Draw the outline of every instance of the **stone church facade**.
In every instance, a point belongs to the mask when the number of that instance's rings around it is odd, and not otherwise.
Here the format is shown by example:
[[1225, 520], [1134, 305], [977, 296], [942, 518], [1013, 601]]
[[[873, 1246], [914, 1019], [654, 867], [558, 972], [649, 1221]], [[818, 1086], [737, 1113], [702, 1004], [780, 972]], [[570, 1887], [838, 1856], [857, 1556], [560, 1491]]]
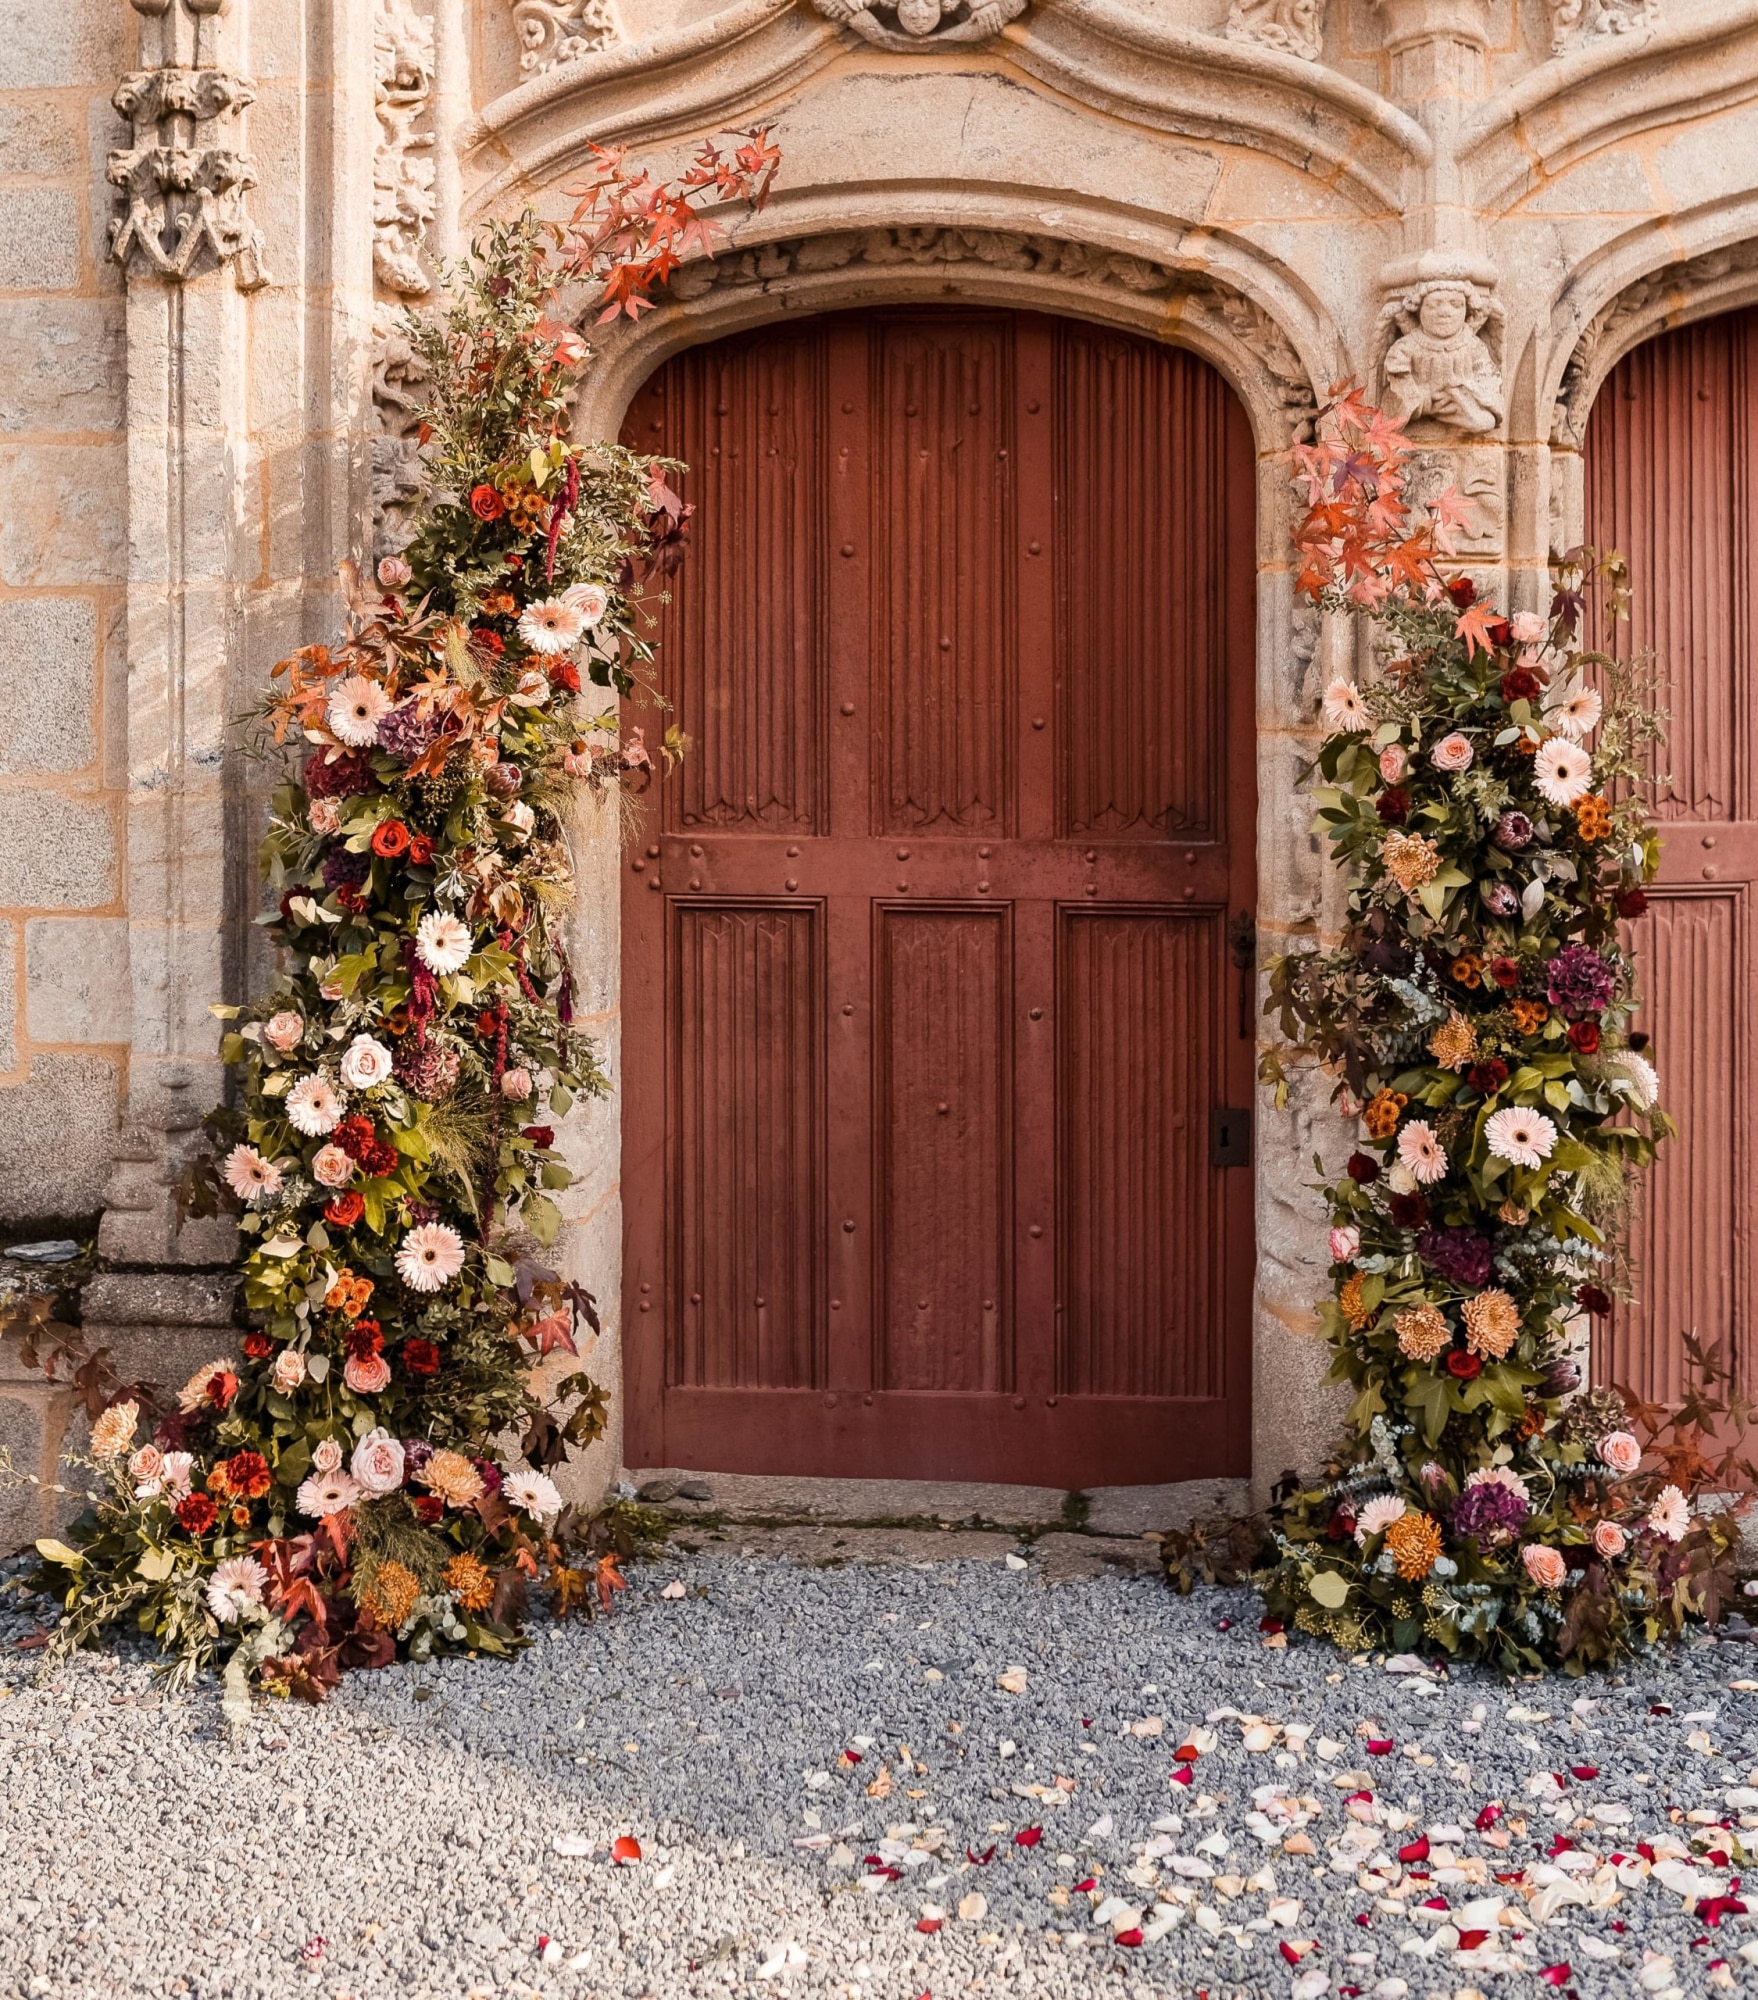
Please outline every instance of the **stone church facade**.
[[[276, 659], [330, 629], [337, 561], [395, 543], [411, 489], [420, 380], [396, 315], [433, 304], [439, 270], [482, 218], [522, 207], [565, 216], [597, 142], [671, 169], [706, 139], [762, 123], [784, 148], [774, 197], [637, 323], [602, 329], [576, 417], [582, 433], [614, 436], [654, 371], [691, 348], [816, 314], [954, 305], [1099, 323], [1200, 356], [1244, 407], [1255, 465], [1255, 919], [1259, 953], [1325, 924], [1327, 885], [1294, 780], [1315, 739], [1318, 689], [1358, 643], [1293, 601], [1285, 455], [1333, 384], [1356, 379], [1410, 423], [1426, 491], [1455, 484], [1476, 506], [1464, 559], [1514, 609], [1546, 602], [1548, 560], [1593, 525], [1588, 438], [1600, 389], [1646, 343], [1758, 302], [1758, 0], [789, 0], [0, 0], [0, 1037], [0, 1216], [26, 1224], [103, 1215], [87, 1321], [145, 1353], [206, 1346], [228, 1313], [223, 1232], [177, 1224], [172, 1188], [197, 1122], [221, 1089], [209, 1002], [240, 994], [254, 974], [252, 853], [263, 785], [233, 726]], [[1290, 1116], [1260, 1104], [1252, 1179], [1256, 1237], [1246, 1462], [1260, 1483], [1313, 1452], [1324, 1428], [1309, 1309], [1326, 1257], [1307, 1184], [1329, 1127], [1321, 1090], [1300, 1090]], [[625, 1320], [622, 1094], [575, 1114], [570, 1266], [611, 1307], [593, 1367], [616, 1387]], [[1751, 819], [1749, 691], [1732, 683], [1707, 700], [1740, 768], [1711, 806], [1684, 801], [1693, 852], [1676, 860], [1678, 893], [1725, 906], [1730, 992], [1751, 952], [1742, 824]], [[618, 1076], [629, 855], [606, 820], [579, 828], [583, 898], [575, 939], [591, 1013]], [[52, 1451], [65, 1411], [49, 1392], [8, 1381], [11, 1431]], [[1746, 1091], [1755, 1057], [1736, 1022], [1716, 1091]], [[637, 1463], [613, 1434], [595, 1474]], [[1693, 1062], [1674, 1037], [1669, 1082]]]

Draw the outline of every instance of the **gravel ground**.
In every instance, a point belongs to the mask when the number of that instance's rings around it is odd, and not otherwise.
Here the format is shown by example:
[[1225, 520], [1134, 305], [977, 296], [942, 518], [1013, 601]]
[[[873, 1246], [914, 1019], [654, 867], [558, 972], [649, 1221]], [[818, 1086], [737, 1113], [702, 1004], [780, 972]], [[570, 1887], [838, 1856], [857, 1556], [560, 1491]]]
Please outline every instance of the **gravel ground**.
[[[1702, 1644], [1611, 1682], [1440, 1680], [1304, 1645], [1266, 1647], [1248, 1596], [1210, 1591], [1181, 1602], [1153, 1579], [1118, 1575], [1047, 1587], [1030, 1564], [962, 1561], [829, 1569], [705, 1554], [644, 1565], [613, 1620], [548, 1629], [516, 1664], [461, 1660], [355, 1676], [323, 1710], [271, 1704], [233, 1735], [211, 1689], [168, 1702], [138, 1656], [90, 1655], [34, 1686], [27, 1652], [5, 1656], [14, 1684], [0, 1690], [0, 1994], [267, 1996], [697, 1996], [743, 1991], [905, 2000], [957, 1994], [1286, 1996], [1661, 1995], [1758, 1986], [1758, 1920], [1730, 1907], [1757, 1811], [1758, 1651], [1742, 1643]], [[616, 1862], [610, 1844], [627, 1835], [640, 1858]]]

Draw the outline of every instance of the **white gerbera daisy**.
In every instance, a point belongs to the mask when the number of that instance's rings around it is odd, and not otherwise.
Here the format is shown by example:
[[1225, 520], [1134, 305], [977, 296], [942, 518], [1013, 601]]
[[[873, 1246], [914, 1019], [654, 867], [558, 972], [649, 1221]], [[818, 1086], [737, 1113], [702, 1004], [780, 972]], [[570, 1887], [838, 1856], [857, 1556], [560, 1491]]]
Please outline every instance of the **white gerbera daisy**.
[[1600, 722], [1603, 710], [1603, 701], [1599, 691], [1589, 686], [1574, 684], [1559, 691], [1556, 701], [1546, 714], [1546, 721], [1554, 729], [1575, 743], [1580, 743]]
[[518, 634], [533, 651], [546, 655], [557, 655], [571, 650], [583, 636], [586, 622], [581, 610], [563, 597], [540, 600], [528, 606], [518, 621]]
[[1448, 1156], [1428, 1122], [1418, 1120], [1406, 1124], [1399, 1133], [1398, 1148], [1400, 1161], [1420, 1185], [1429, 1185], [1444, 1179], [1448, 1170]]
[[411, 1229], [404, 1238], [395, 1258], [397, 1272], [407, 1286], [414, 1291], [428, 1293], [439, 1291], [456, 1277], [464, 1263], [464, 1247], [459, 1233], [443, 1223], [426, 1223]]
[[300, 1513], [307, 1518], [322, 1519], [346, 1510], [360, 1497], [361, 1488], [347, 1471], [335, 1470], [327, 1472], [315, 1472], [298, 1487], [295, 1502]]
[[1329, 730], [1352, 733], [1364, 731], [1371, 726], [1366, 706], [1356, 685], [1345, 678], [1339, 677], [1326, 686], [1323, 697], [1322, 711], [1325, 724]]
[[329, 1080], [320, 1074], [313, 1074], [303, 1078], [289, 1090], [286, 1100], [287, 1115], [295, 1130], [308, 1137], [324, 1137], [340, 1124], [344, 1110], [344, 1098]]
[[1406, 1503], [1396, 1496], [1382, 1495], [1366, 1503], [1357, 1516], [1355, 1534], [1358, 1545], [1363, 1547], [1374, 1536], [1382, 1533], [1406, 1513]]
[[1685, 1495], [1676, 1485], [1668, 1484], [1662, 1488], [1647, 1517], [1647, 1526], [1654, 1532], [1671, 1541], [1678, 1542], [1690, 1527], [1690, 1510]]
[[1539, 1168], [1553, 1151], [1557, 1141], [1557, 1128], [1543, 1113], [1523, 1107], [1508, 1107], [1492, 1114], [1484, 1128], [1488, 1150], [1493, 1156], [1529, 1169]]
[[218, 1564], [210, 1578], [207, 1590], [207, 1605], [216, 1618], [227, 1625], [237, 1623], [246, 1609], [262, 1604], [268, 1580], [268, 1572], [261, 1563], [251, 1556], [226, 1558]]
[[257, 1149], [246, 1144], [239, 1144], [227, 1155], [223, 1170], [229, 1188], [241, 1200], [251, 1205], [271, 1198], [280, 1191], [284, 1180], [281, 1169], [266, 1159]]
[[1660, 1086], [1657, 1070], [1644, 1057], [1633, 1050], [1624, 1049], [1613, 1052], [1604, 1059], [1604, 1068], [1611, 1083], [1621, 1091], [1638, 1110], [1650, 1111], [1658, 1101]]
[[602, 584], [583, 582], [568, 587], [563, 593], [563, 600], [580, 612], [585, 627], [590, 630], [600, 622], [608, 608], [609, 594]]
[[471, 933], [462, 921], [451, 913], [435, 911], [423, 917], [416, 932], [416, 952], [422, 963], [436, 975], [450, 975], [459, 972], [469, 959], [472, 949]]
[[326, 718], [333, 734], [343, 743], [354, 748], [368, 747], [376, 743], [380, 721], [393, 705], [381, 684], [363, 675], [351, 675], [342, 680], [332, 692], [327, 705]]
[[361, 1034], [356, 1036], [342, 1057], [340, 1071], [343, 1082], [352, 1089], [365, 1090], [383, 1082], [392, 1074], [393, 1058], [388, 1048], [369, 1034]]
[[1534, 762], [1534, 782], [1539, 793], [1552, 805], [1565, 809], [1573, 805], [1591, 790], [1591, 759], [1579, 744], [1562, 735], [1548, 737], [1539, 747]]
[[542, 1521], [550, 1520], [560, 1513], [564, 1504], [561, 1494], [549, 1477], [528, 1467], [503, 1467], [502, 1495], [513, 1507]]

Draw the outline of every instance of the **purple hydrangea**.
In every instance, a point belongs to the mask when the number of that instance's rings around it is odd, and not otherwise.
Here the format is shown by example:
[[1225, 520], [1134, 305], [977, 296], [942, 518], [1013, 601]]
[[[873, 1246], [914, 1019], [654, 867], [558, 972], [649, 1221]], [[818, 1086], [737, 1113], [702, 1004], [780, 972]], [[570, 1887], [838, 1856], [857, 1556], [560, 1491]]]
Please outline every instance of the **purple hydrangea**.
[[439, 733], [440, 719], [436, 714], [420, 715], [417, 702], [408, 701], [392, 709], [380, 719], [378, 731], [378, 746], [400, 762], [411, 763], [429, 748]]
[[324, 859], [321, 872], [326, 887], [332, 891], [344, 888], [357, 888], [365, 882], [370, 872], [370, 858], [364, 854], [354, 854], [342, 848], [332, 850]]
[[1511, 809], [1500, 814], [1495, 832], [1495, 843], [1508, 853], [1520, 852], [1532, 841], [1533, 827], [1531, 820], [1523, 813]]
[[1481, 1289], [1487, 1282], [1493, 1266], [1493, 1250], [1488, 1238], [1474, 1230], [1431, 1226], [1421, 1231], [1416, 1240], [1417, 1252], [1437, 1275], [1456, 1285], [1474, 1290]]
[[1615, 983], [1612, 967], [1598, 952], [1580, 945], [1569, 945], [1560, 950], [1549, 963], [1547, 998], [1570, 1019], [1578, 1019], [1587, 1014], [1603, 1010], [1612, 999]]
[[1487, 1481], [1467, 1488], [1453, 1506], [1449, 1520], [1456, 1536], [1476, 1538], [1480, 1542], [1496, 1542], [1513, 1537], [1524, 1524], [1529, 1512], [1528, 1504], [1518, 1493], [1499, 1483]]

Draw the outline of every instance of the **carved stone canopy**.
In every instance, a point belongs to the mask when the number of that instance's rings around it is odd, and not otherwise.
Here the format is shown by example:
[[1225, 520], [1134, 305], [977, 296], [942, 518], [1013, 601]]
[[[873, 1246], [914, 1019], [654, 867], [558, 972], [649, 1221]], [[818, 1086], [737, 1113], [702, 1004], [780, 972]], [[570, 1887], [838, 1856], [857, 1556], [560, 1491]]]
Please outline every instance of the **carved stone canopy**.
[[812, 0], [818, 12], [827, 19], [847, 27], [878, 47], [898, 52], [910, 52], [929, 46], [972, 44], [988, 40], [1025, 11], [1027, 0], [954, 0]]

